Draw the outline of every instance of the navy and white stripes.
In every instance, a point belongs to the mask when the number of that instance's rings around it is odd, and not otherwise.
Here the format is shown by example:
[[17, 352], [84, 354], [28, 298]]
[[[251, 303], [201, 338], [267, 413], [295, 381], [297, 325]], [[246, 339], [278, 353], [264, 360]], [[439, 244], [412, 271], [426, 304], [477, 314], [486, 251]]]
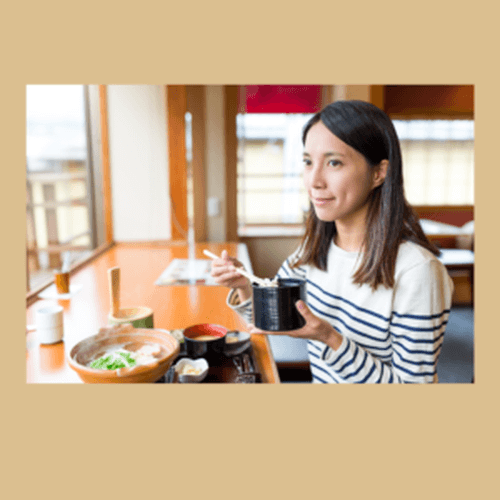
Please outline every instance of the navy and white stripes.
[[[328, 259], [328, 271], [324, 272], [309, 266], [291, 269], [290, 264], [292, 257], [285, 261], [278, 272], [279, 277], [293, 277], [305, 279], [307, 284], [307, 301], [312, 313], [329, 323], [344, 337], [341, 346], [335, 351], [321, 342], [308, 340], [308, 351], [313, 382], [318, 383], [428, 383], [437, 381], [436, 367], [449, 314], [453, 285], [443, 265], [429, 252], [413, 243], [405, 243], [401, 245], [396, 266], [396, 285], [391, 289], [380, 287], [374, 291], [367, 285], [354, 285], [351, 278], [356, 255], [342, 250], [332, 243]], [[251, 316], [251, 300], [233, 308], [247, 319]]]

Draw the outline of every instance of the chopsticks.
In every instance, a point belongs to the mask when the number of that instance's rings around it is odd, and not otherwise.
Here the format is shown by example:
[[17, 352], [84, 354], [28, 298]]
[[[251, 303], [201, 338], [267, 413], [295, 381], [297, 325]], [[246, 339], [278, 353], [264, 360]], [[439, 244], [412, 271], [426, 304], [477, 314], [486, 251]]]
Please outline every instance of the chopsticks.
[[[264, 287], [268, 285], [267, 284], [264, 279], [259, 278], [248, 272], [240, 268], [235, 268], [236, 272], [246, 277], [252, 282], [254, 282]], [[203, 253], [209, 257], [213, 259], [220, 259], [220, 257], [212, 253], [207, 250], [203, 250]]]
[[233, 363], [237, 370], [238, 374], [235, 380], [236, 383], [256, 383], [258, 374], [252, 369], [250, 372], [250, 359], [248, 354], [243, 354], [243, 362], [240, 356], [236, 356], [232, 358]]
[[222, 258], [214, 254], [207, 250], [203, 250], [203, 253], [207, 256], [213, 259], [219, 259]]

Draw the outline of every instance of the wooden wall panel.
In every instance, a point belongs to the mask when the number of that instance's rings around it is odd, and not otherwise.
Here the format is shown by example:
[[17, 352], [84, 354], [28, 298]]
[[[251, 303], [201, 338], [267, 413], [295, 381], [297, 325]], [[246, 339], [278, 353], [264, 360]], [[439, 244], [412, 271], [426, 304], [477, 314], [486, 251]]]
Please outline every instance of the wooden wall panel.
[[109, 143], [107, 101], [107, 89], [106, 85], [99, 85], [100, 117], [101, 139], [102, 174], [103, 202], [105, 233], [105, 240], [106, 244], [112, 243], [114, 239], [113, 230], [112, 198], [111, 185], [111, 175], [109, 153]]
[[238, 225], [237, 216], [237, 143], [236, 118], [238, 111], [238, 102], [239, 90], [238, 86], [224, 86], [224, 117], [225, 127], [224, 134], [226, 145], [225, 151], [226, 175], [226, 241], [230, 242], [234, 242], [238, 241], [238, 236], [237, 229]]
[[385, 87], [382, 85], [370, 85], [370, 102], [378, 107], [383, 110], [385, 107]]
[[454, 117], [473, 118], [474, 114], [474, 85], [386, 85], [384, 89], [384, 109], [390, 116], [401, 116], [444, 117]]
[[188, 228], [187, 197], [187, 173], [186, 156], [185, 133], [185, 114], [187, 109], [186, 86], [182, 85], [168, 85], [166, 88], [167, 96], [166, 100], [167, 104], [168, 130], [168, 147], [170, 194], [171, 204], [171, 240], [186, 240]]
[[413, 207], [421, 219], [427, 219], [457, 226], [461, 226], [470, 221], [474, 220], [474, 207], [470, 205], [458, 206], [430, 206], [415, 206]]

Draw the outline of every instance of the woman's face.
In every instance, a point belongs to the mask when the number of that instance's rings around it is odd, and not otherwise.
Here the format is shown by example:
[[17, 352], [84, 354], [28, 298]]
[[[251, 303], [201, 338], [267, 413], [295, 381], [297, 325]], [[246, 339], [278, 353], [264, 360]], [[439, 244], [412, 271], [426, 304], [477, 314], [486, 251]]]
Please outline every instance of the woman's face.
[[349, 224], [365, 223], [368, 206], [368, 197], [373, 188], [380, 184], [377, 179], [377, 169], [370, 168], [364, 156], [332, 134], [322, 122], [318, 122], [310, 128], [307, 134], [304, 149], [304, 180], [305, 186], [317, 216], [320, 220], [329, 222], [334, 221]]

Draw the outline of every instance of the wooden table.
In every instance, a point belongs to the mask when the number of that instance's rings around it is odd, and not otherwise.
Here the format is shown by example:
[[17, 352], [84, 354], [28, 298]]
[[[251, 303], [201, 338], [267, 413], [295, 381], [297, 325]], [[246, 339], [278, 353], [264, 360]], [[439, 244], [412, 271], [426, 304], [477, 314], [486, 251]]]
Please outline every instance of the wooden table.
[[[145, 306], [153, 308], [155, 328], [174, 330], [200, 323], [217, 323], [231, 330], [244, 330], [245, 325], [241, 318], [226, 305], [227, 288], [201, 285], [177, 286], [158, 286], [154, 283], [174, 258], [184, 259], [188, 257], [188, 245], [172, 243], [163, 244], [137, 244], [117, 243], [71, 277], [71, 285], [81, 285], [81, 290], [67, 300], [50, 300], [64, 307], [64, 342], [52, 345], [40, 345], [36, 340], [36, 332], [27, 333], [26, 365], [27, 383], [81, 383], [80, 379], [67, 363], [67, 357], [72, 347], [84, 338], [96, 334], [100, 328], [108, 324], [110, 302], [107, 269], [117, 266], [121, 269], [120, 301], [122, 307]], [[264, 383], [280, 383], [279, 377], [267, 336], [258, 334], [251, 337], [252, 348], [257, 365]], [[243, 245], [235, 243], [205, 243], [196, 245], [195, 259], [207, 258], [202, 253], [205, 248], [219, 256], [224, 248], [232, 255], [237, 256], [239, 251], [247, 249]], [[27, 308], [27, 324], [34, 324], [34, 310], [41, 305], [38, 301]]]

